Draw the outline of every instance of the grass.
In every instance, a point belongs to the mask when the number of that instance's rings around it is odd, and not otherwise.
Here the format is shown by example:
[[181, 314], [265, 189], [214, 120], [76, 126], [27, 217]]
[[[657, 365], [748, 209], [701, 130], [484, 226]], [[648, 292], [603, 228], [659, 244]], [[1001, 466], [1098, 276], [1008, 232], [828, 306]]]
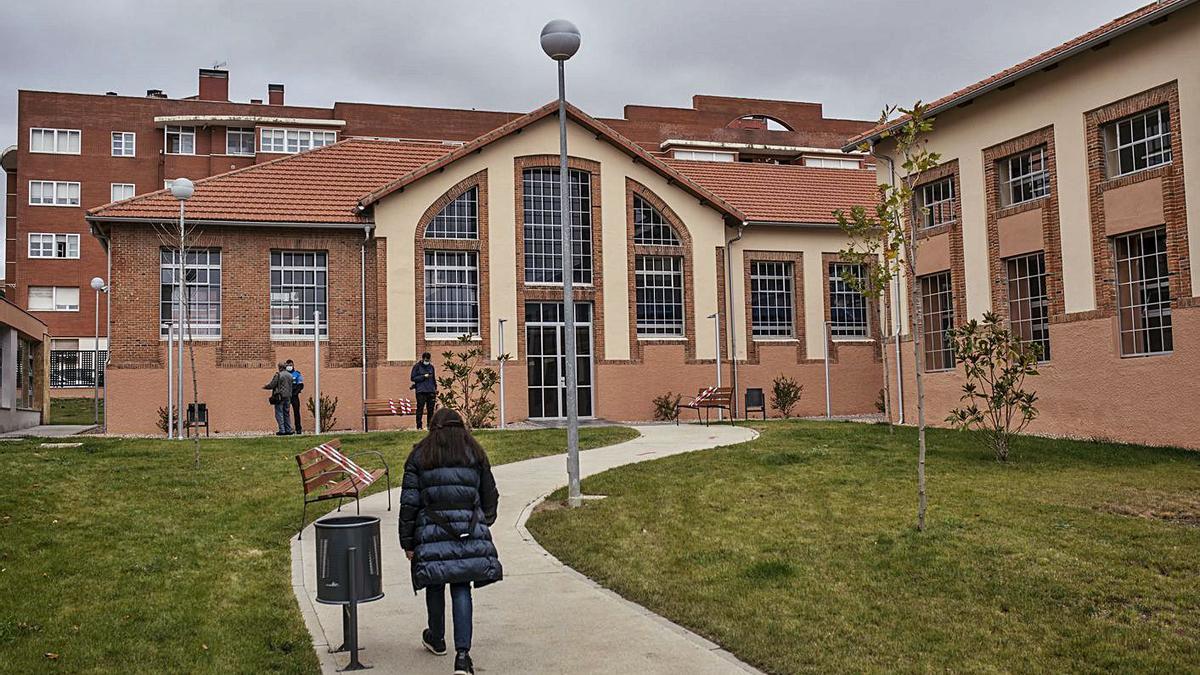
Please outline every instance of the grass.
[[[92, 425], [95, 419], [94, 415], [93, 400], [89, 398], [52, 398], [50, 408], [50, 423], [66, 425]], [[104, 404], [101, 398], [99, 405], [100, 420], [103, 424], [104, 414]]]
[[[192, 446], [163, 441], [85, 438], [81, 448], [41, 448], [36, 440], [0, 444], [0, 472], [6, 477], [0, 493], [0, 672], [318, 672], [318, 664], [290, 586], [290, 538], [295, 535], [300, 509], [300, 490], [294, 454], [315, 444], [313, 437], [208, 439], [201, 442], [202, 468], [192, 470]], [[559, 452], [566, 446], [562, 429], [479, 433], [495, 465]], [[397, 486], [405, 457], [419, 435], [413, 431], [340, 436], [348, 450], [374, 449], [385, 454]], [[631, 428], [583, 428], [580, 444], [587, 449], [636, 437]], [[309, 508], [310, 518], [317, 517], [335, 502]]]
[[609, 496], [577, 510], [547, 510], [532, 517], [528, 528], [557, 557], [611, 589], [720, 643], [741, 658], [769, 672], [1199, 672], [1200, 665], [1200, 452], [1035, 438], [1019, 439], [1009, 465], [995, 463], [974, 434], [931, 429], [928, 468], [930, 506], [927, 532], [915, 532], [915, 431], [849, 423], [788, 422], [759, 425], [763, 435], [749, 443], [614, 469], [585, 480], [585, 492]]

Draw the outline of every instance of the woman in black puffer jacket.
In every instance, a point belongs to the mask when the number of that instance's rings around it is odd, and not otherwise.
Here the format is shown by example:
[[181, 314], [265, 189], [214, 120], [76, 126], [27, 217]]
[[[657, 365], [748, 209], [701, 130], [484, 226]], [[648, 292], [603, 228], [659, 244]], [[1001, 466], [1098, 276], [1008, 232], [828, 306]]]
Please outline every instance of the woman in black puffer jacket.
[[415, 446], [405, 464], [399, 516], [400, 543], [410, 561], [414, 591], [425, 588], [429, 622], [421, 637], [427, 650], [439, 655], [445, 654], [445, 586], [450, 585], [456, 654], [454, 674], [474, 673], [469, 653], [472, 628], [471, 582], [478, 588], [502, 579], [502, 568], [488, 528], [497, 518], [498, 493], [486, 453], [465, 427], [460, 414], [448, 408], [441, 408], [432, 417], [428, 435]]

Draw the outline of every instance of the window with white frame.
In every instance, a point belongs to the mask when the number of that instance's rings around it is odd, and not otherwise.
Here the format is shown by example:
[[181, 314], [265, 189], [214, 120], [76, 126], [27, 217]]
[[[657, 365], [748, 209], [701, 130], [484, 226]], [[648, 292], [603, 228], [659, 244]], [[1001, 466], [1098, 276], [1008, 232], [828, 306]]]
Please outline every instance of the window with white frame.
[[830, 262], [828, 272], [830, 319], [830, 333], [832, 338], [865, 338], [869, 336], [868, 327], [868, 304], [866, 299], [856, 287], [861, 288], [866, 279], [864, 266], [860, 264], [839, 262]]
[[920, 229], [927, 229], [955, 222], [956, 218], [954, 198], [954, 184], [953, 175], [916, 187], [916, 200], [917, 211], [915, 218]]
[[80, 205], [80, 183], [67, 181], [53, 181], [31, 180], [29, 186], [28, 204], [32, 205], [55, 206], [65, 206], [76, 207]]
[[328, 336], [327, 288], [328, 284], [328, 253], [323, 251], [272, 251], [270, 255], [270, 306], [272, 339], [293, 339], [313, 336], [315, 323], [314, 312], [320, 312], [320, 330], [322, 338]]
[[1102, 131], [1106, 154], [1106, 170], [1109, 177], [1122, 176], [1156, 166], [1171, 163], [1172, 159], [1170, 112], [1166, 105], [1104, 125]]
[[28, 241], [29, 247], [28, 258], [79, 258], [80, 234], [30, 233]]
[[684, 319], [683, 257], [677, 256], [637, 255], [635, 263], [636, 327], [638, 337], [682, 337], [684, 333]]
[[134, 197], [136, 190], [135, 184], [123, 183], [112, 183], [110, 186], [110, 201], [114, 202]]
[[168, 154], [177, 154], [188, 155], [195, 154], [195, 127], [189, 126], [166, 126], [164, 131], [165, 137], [165, 152]]
[[427, 227], [425, 233], [425, 238], [450, 239], [478, 239], [479, 235], [478, 220], [478, 187], [472, 187], [444, 207], [430, 222]]
[[845, 158], [825, 156], [807, 156], [803, 159], [805, 167], [844, 169], [857, 169], [861, 168], [861, 164], [859, 160], [851, 158]]
[[226, 154], [240, 156], [255, 156], [255, 136], [253, 128], [231, 128], [226, 128]]
[[919, 277], [923, 306], [923, 323], [922, 334], [926, 371], [950, 370], [954, 368], [953, 348], [948, 333], [953, 327], [954, 318], [951, 273], [947, 271]]
[[297, 129], [263, 128], [260, 132], [260, 151], [267, 153], [278, 153], [293, 154], [336, 143], [337, 135], [335, 131], [325, 131]]
[[1116, 283], [1121, 352], [1122, 356], [1139, 356], [1166, 353], [1173, 351], [1172, 314], [1167, 261], [1166, 232], [1165, 227], [1151, 229], [1113, 237], [1113, 249], [1116, 268]]
[[478, 253], [474, 251], [440, 250], [426, 250], [424, 256], [424, 284], [425, 334], [427, 338], [453, 339], [465, 335], [479, 335], [480, 326]]
[[634, 232], [634, 244], [639, 245], [668, 246], [678, 247], [682, 244], [673, 228], [656, 208], [639, 195], [633, 195]]
[[793, 261], [751, 261], [751, 288], [752, 336], [756, 338], [790, 338], [794, 336], [793, 319], [794, 314], [793, 293]]
[[1029, 345], [1036, 345], [1039, 350], [1039, 361], [1050, 361], [1049, 320], [1049, 304], [1046, 289], [1046, 277], [1044, 252], [1038, 252], [1006, 259], [1009, 318], [1010, 328], [1013, 334]]
[[73, 312], [79, 310], [79, 287], [29, 286], [28, 291], [28, 310], [33, 311], [46, 311]]
[[[221, 338], [221, 249], [192, 249], [187, 251], [184, 274], [187, 311], [184, 317], [186, 325], [184, 334], [190, 339]], [[179, 253], [177, 249], [160, 249], [160, 335], [165, 339], [168, 329], [163, 325], [169, 323], [178, 326], [179, 316], [178, 305]]]
[[44, 128], [30, 128], [30, 152], [35, 153], [66, 154], [80, 154], [81, 142], [81, 134], [79, 130]]
[[732, 152], [693, 150], [673, 150], [673, 158], [679, 160], [702, 161], [725, 162], [733, 162], [736, 158], [736, 154]]
[[998, 160], [998, 174], [1000, 185], [1000, 200], [1002, 206], [1007, 207], [1039, 199], [1049, 194], [1049, 173], [1046, 165], [1045, 146], [1039, 147]]
[[[562, 254], [559, 172], [558, 168], [532, 168], [523, 171], [524, 255], [526, 283], [562, 283], [561, 252]], [[591, 175], [585, 171], [569, 170], [571, 231], [573, 260], [573, 282], [583, 284], [592, 284], [592, 252]]]
[[136, 150], [136, 134], [132, 132], [115, 131], [111, 133], [111, 155], [115, 157], [131, 157], [135, 156]]

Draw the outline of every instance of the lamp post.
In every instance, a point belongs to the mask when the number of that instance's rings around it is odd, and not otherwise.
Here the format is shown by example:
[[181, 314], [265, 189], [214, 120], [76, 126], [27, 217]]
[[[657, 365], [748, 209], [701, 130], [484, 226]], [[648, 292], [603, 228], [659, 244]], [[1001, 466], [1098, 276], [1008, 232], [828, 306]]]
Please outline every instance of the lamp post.
[[505, 375], [504, 371], [505, 361], [502, 357], [505, 352], [505, 324], [508, 319], [500, 318], [498, 321], [499, 343], [500, 346], [498, 359], [499, 381], [499, 428], [506, 429], [505, 383]]
[[108, 288], [103, 279], [95, 276], [90, 283], [91, 287], [95, 292], [95, 331], [93, 349], [94, 411], [94, 424], [99, 425], [99, 390], [100, 368], [98, 357], [99, 350], [98, 346], [99, 334], [99, 299], [102, 292], [107, 292]]
[[565, 85], [565, 62], [577, 52], [581, 39], [578, 29], [568, 20], [556, 19], [547, 23], [541, 31], [540, 42], [543, 51], [558, 64], [558, 89], [560, 148], [560, 216], [562, 249], [561, 254], [564, 291], [563, 310], [565, 354], [564, 368], [566, 393], [568, 493], [569, 507], [579, 507], [582, 503], [580, 476], [578, 438], [578, 403], [575, 317], [573, 297], [573, 230], [570, 214], [570, 189], [568, 168]]
[[[722, 375], [720, 347], [721, 343], [720, 328], [720, 313], [716, 312], [706, 317], [714, 320], [715, 342], [716, 386], [719, 388], [722, 384]], [[718, 408], [718, 420], [723, 419], [723, 410]], [[733, 392], [733, 397], [736, 398], [736, 392]]]
[[178, 401], [176, 408], [177, 421], [176, 438], [182, 440], [185, 434], [184, 405], [184, 345], [186, 321], [185, 317], [187, 309], [185, 295], [185, 261], [186, 257], [185, 202], [194, 194], [194, 184], [189, 179], [181, 177], [173, 180], [170, 186], [170, 192], [179, 202], [179, 257], [177, 270], [178, 296], [177, 300], [178, 316], [178, 332], [177, 381], [176, 394]]

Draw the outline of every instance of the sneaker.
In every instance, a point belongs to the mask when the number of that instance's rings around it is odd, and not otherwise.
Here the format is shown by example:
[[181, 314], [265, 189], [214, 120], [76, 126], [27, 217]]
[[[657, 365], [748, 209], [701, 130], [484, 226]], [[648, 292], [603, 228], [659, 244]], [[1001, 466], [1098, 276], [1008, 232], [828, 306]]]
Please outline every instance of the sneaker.
[[456, 652], [454, 675], [474, 675], [473, 664], [468, 652], [464, 651]]
[[447, 653], [445, 640], [434, 640], [430, 629], [424, 629], [422, 635], [422, 642], [427, 650], [436, 655], [444, 655]]

